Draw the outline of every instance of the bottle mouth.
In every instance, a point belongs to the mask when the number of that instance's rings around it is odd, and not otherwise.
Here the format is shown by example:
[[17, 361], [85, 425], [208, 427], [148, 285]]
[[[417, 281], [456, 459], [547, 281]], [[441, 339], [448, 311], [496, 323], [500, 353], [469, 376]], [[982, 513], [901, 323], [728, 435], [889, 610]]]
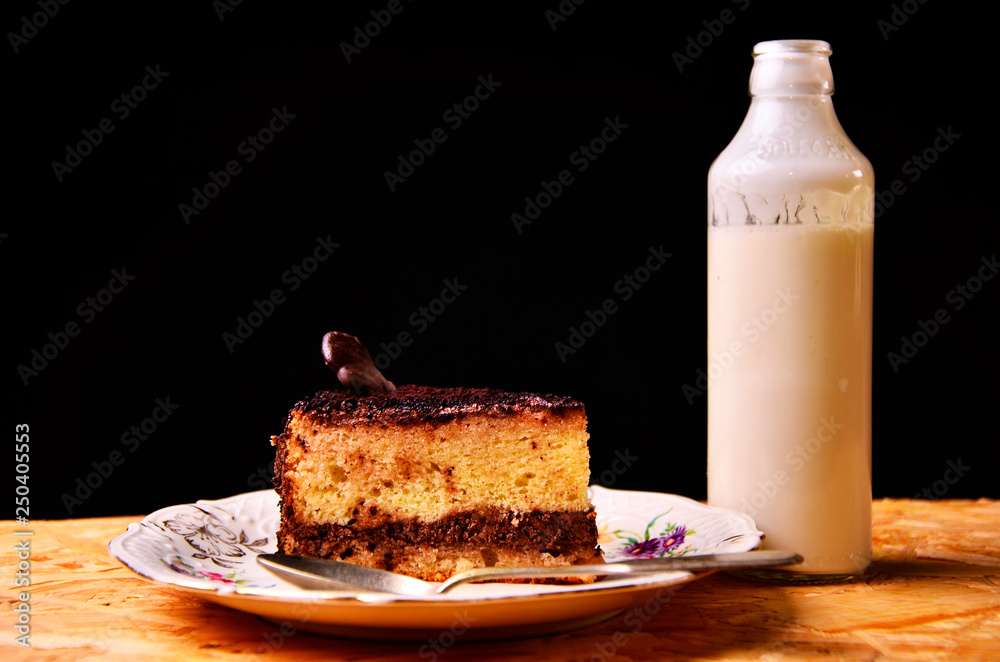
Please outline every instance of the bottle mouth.
[[790, 54], [794, 53], [809, 54], [818, 54], [829, 56], [833, 53], [831, 47], [828, 42], [820, 40], [813, 40], [793, 39], [791, 40], [774, 40], [761, 42], [756, 44], [753, 50], [753, 56], [773, 54]]

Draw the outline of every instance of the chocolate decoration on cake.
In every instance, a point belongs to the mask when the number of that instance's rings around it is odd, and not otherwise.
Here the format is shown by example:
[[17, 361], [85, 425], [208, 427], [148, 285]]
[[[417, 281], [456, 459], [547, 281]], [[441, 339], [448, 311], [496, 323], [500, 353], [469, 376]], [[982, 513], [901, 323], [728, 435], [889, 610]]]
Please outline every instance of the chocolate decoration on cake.
[[542, 407], [554, 418], [578, 414], [584, 411], [583, 404], [568, 397], [549, 394], [514, 393], [482, 388], [446, 388], [410, 385], [402, 385], [390, 394], [375, 394], [360, 399], [342, 391], [321, 391], [296, 403], [292, 411], [308, 415], [311, 419], [335, 424], [381, 425], [387, 423], [399, 426], [438, 424], [471, 416], [484, 416], [497, 417], [523, 415]]
[[342, 332], [332, 331], [324, 335], [322, 341], [322, 353], [326, 365], [336, 373], [341, 383], [359, 396], [378, 394], [389, 394], [396, 391], [395, 385], [386, 379], [375, 365], [368, 351], [357, 337]]

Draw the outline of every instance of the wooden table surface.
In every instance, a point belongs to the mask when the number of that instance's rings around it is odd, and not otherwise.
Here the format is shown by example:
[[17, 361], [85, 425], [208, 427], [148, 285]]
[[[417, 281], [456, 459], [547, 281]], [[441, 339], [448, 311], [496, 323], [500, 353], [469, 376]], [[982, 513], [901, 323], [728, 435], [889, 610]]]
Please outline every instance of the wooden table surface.
[[[87, 659], [186, 660], [268, 659], [321, 660], [464, 660], [468, 659], [601, 661], [654, 660], [1000, 660], [1000, 500], [961, 501], [878, 500], [873, 508], [876, 563], [866, 579], [842, 585], [789, 586], [743, 581], [719, 572], [687, 584], [662, 605], [636, 605], [600, 624], [563, 634], [500, 642], [459, 642], [439, 653], [418, 644], [354, 641], [298, 632], [204, 600], [179, 589], [153, 583], [132, 573], [108, 554], [107, 543], [140, 516], [32, 522], [27, 526], [2, 521], [4, 608], [0, 655], [17, 660], [83, 660]], [[16, 644], [17, 591], [30, 590], [30, 649]], [[30, 587], [14, 587], [19, 559], [14, 544], [30, 539]], [[13, 534], [24, 529], [34, 532], [30, 538]]]

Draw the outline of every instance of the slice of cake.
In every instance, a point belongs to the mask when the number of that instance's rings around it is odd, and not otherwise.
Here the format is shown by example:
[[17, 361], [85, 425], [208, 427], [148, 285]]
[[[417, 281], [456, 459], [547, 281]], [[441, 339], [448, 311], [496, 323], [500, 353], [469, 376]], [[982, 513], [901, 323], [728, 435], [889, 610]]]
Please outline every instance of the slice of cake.
[[589, 465], [584, 405], [566, 397], [465, 388], [399, 387], [383, 387], [321, 392], [293, 406], [282, 434], [271, 438], [276, 449], [275, 484], [281, 499], [278, 550], [286, 553], [341, 560], [436, 581], [473, 567], [524, 565], [554, 566], [601, 562], [594, 511], [588, 497]]

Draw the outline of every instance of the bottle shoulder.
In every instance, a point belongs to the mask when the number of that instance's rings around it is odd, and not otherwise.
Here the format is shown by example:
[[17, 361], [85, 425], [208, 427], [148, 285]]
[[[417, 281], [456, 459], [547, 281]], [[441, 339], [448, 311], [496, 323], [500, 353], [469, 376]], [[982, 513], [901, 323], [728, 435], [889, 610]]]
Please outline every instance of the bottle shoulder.
[[754, 101], [740, 127], [730, 142], [715, 159], [709, 169], [709, 180], [729, 179], [745, 184], [775, 180], [781, 182], [782, 187], [797, 180], [804, 182], [829, 179], [842, 182], [837, 188], [855, 180], [872, 183], [874, 176], [872, 164], [849, 138], [837, 119], [829, 99], [806, 98]]

